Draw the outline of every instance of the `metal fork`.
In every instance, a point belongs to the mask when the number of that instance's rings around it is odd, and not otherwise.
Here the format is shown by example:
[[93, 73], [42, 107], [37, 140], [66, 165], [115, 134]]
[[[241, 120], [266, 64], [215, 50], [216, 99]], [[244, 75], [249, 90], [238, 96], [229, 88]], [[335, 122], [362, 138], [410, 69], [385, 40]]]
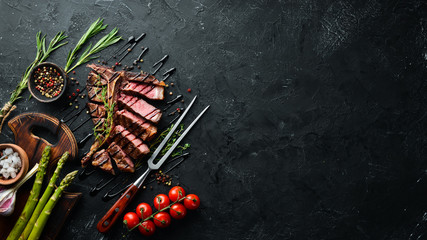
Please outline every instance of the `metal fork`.
[[187, 108], [183, 113], [174, 126], [167, 135], [154, 152], [148, 160], [148, 168], [121, 196], [108, 211], [97, 224], [97, 228], [99, 232], [105, 232], [109, 230], [131, 201], [149, 174], [153, 170], [158, 170], [161, 166], [168, 158], [172, 153], [178, 145], [191, 129], [207, 110], [210, 106], [208, 105], [192, 122], [175, 142], [172, 146], [160, 160], [156, 164], [154, 161], [158, 155], [167, 143], [169, 139], [173, 134], [192, 106], [198, 96], [195, 96]]

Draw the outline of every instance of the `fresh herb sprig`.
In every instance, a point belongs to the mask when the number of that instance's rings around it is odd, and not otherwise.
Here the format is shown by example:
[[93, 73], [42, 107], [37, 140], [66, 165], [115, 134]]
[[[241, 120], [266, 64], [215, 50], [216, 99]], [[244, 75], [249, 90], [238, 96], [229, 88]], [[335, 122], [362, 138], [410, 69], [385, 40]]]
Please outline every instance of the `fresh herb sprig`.
[[115, 102], [111, 103], [108, 101], [108, 97], [107, 95], [108, 91], [107, 86], [103, 86], [102, 88], [101, 97], [102, 101], [103, 99], [104, 108], [105, 106], [107, 116], [104, 122], [100, 122], [94, 126], [94, 133], [96, 141], [102, 141], [102, 140], [107, 138], [111, 132], [113, 123], [114, 108], [116, 103]]
[[98, 18], [95, 22], [93, 22], [85, 33], [80, 39], [78, 43], [76, 45], [73, 50], [70, 50], [67, 57], [67, 61], [64, 69], [67, 73], [71, 71], [73, 69], [70, 69], [71, 66], [77, 58], [77, 54], [79, 51], [88, 40], [100, 32], [106, 29], [108, 25], [104, 25], [103, 23], [103, 19]]
[[70, 72], [71, 71], [78, 66], [98, 57], [99, 56], [91, 56], [101, 51], [109, 46], [114, 44], [121, 40], [122, 39], [121, 37], [117, 35], [119, 29], [115, 28], [112, 31], [103, 37], [94, 45], [90, 44], [82, 54], [73, 67], [69, 68], [66, 72]]
[[0, 129], [0, 133], [5, 120], [12, 110], [13, 111], [17, 106], [13, 106], [14, 102], [21, 98], [22, 91], [26, 89], [28, 82], [30, 73], [35, 66], [45, 61], [49, 56], [52, 52], [68, 43], [62, 41], [68, 37], [62, 32], [58, 32], [55, 36], [50, 42], [46, 48], [46, 35], [44, 35], [39, 31], [36, 35], [36, 45], [37, 49], [36, 56], [33, 62], [28, 66], [23, 75], [20, 81], [14, 91], [12, 92], [9, 100], [3, 107], [0, 111], [0, 122], [1, 120]]
[[[185, 125], [181, 124], [180, 125], [173, 135], [172, 135], [168, 141], [165, 146], [159, 154], [159, 157], [163, 157], [166, 153], [172, 146], [181, 135], [184, 130], [184, 126]], [[161, 133], [152, 141], [151, 142], [149, 147], [151, 152], [150, 155], [156, 150], [158, 146], [172, 129], [174, 125], [173, 123], [171, 126], [166, 129]], [[188, 143], [183, 144], [185, 145], [179, 145], [177, 146], [175, 151], [171, 154], [171, 158], [172, 157], [178, 156], [182, 154], [184, 150], [188, 149], [191, 145]], [[142, 160], [137, 160], [136, 164], [137, 167], [144, 163], [143, 162]]]

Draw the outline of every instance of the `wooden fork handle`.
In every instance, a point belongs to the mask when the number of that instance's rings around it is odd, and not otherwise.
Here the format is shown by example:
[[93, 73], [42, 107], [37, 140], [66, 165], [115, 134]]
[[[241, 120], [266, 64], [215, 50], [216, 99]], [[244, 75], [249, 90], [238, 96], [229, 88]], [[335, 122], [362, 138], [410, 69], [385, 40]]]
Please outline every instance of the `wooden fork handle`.
[[133, 184], [122, 194], [122, 195], [109, 210], [102, 218], [98, 223], [97, 226], [98, 231], [103, 233], [109, 230], [113, 225], [119, 217], [122, 214], [126, 207], [131, 201], [136, 194], [139, 188]]

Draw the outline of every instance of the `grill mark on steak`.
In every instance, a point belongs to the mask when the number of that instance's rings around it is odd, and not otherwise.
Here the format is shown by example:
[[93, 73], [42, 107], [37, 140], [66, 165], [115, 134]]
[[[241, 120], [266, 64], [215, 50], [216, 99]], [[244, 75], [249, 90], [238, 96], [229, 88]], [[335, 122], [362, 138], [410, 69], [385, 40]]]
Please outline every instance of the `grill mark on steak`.
[[117, 112], [116, 112], [114, 117], [115, 121], [116, 124], [125, 127], [125, 129], [130, 131], [135, 134], [139, 138], [145, 141], [149, 141], [154, 137], [157, 132], [157, 128], [153, 125], [147, 120], [139, 117], [131, 112], [128, 111], [124, 109], [121, 110]]
[[117, 167], [120, 171], [127, 172], [134, 172], [135, 168], [134, 169], [134, 164], [132, 161], [120, 147], [114, 142], [112, 142], [109, 146], [107, 150], [111, 157], [115, 162]]
[[151, 121], [151, 122], [158, 123], [161, 117], [161, 110], [156, 108], [145, 101], [136, 97], [131, 96], [123, 94], [121, 94], [118, 99], [119, 104], [120, 104], [126, 108], [130, 111], [140, 116], [141, 117]]
[[90, 111], [89, 113], [92, 118], [101, 118], [99, 117], [105, 118], [107, 114], [106, 115], [106, 110], [104, 106], [99, 104], [91, 103], [88, 102], [87, 105]]
[[[134, 159], [138, 159], [140, 157], [149, 153], [149, 149], [147, 145], [140, 139], [120, 125], [116, 125], [118, 126], [115, 126], [113, 134], [114, 134], [113, 141], [115, 141], [117, 145], [119, 145], [123, 151], [127, 153], [128, 155]], [[118, 138], [121, 134], [121, 138], [119, 140]]]
[[151, 75], [146, 72], [141, 71], [137, 73], [136, 72], [120, 71], [115, 72], [112, 68], [105, 66], [94, 64], [89, 64], [86, 66], [92, 69], [98, 73], [105, 79], [110, 79], [111, 77], [114, 73], [123, 74], [125, 80], [140, 82], [148, 83], [161, 86], [165, 86], [164, 82], [157, 79], [152, 75]]
[[112, 174], [115, 175], [115, 172], [113, 168], [110, 156], [107, 154], [109, 153], [104, 150], [106, 149], [103, 149], [94, 154], [93, 158], [92, 165]]
[[122, 88], [122, 92], [132, 95], [145, 97], [149, 99], [156, 100], [163, 100], [164, 98], [164, 87], [143, 83], [131, 82], [127, 82]]

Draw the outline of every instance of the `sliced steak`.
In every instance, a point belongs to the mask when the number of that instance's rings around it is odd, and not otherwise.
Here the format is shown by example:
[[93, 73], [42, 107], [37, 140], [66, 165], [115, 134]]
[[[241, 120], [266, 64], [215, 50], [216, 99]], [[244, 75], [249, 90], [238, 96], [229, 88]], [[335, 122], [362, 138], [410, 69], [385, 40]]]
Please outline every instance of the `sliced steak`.
[[164, 87], [150, 84], [135, 82], [129, 82], [122, 88], [122, 92], [127, 93], [125, 94], [143, 97], [154, 100], [163, 100], [164, 98]]
[[109, 146], [107, 150], [107, 151], [110, 155], [110, 156], [115, 162], [117, 167], [120, 171], [127, 172], [131, 172], [133, 173], [135, 171], [134, 164], [132, 161], [120, 147], [114, 142], [112, 142]]
[[108, 152], [105, 151], [105, 149], [102, 149], [94, 154], [92, 164], [93, 166], [101, 168], [101, 169], [114, 175], [115, 175], [110, 156], [109, 156]]
[[154, 137], [157, 132], [157, 127], [152, 124], [148, 121], [124, 109], [121, 110], [116, 112], [114, 118], [116, 125], [122, 125], [128, 130], [144, 141], [149, 141]]
[[106, 110], [104, 106], [104, 105], [92, 103], [88, 102], [87, 104], [88, 110], [89, 108], [89, 113], [92, 118], [100, 118], [98, 117], [105, 118], [106, 116]]
[[94, 117], [93, 119], [92, 117], [93, 124], [94, 122], [94, 127], [98, 127], [97, 128], [103, 124], [105, 122], [106, 118], [102, 118]]
[[102, 95], [102, 87], [97, 87], [89, 85], [87, 85], [86, 88], [87, 88], [88, 96], [89, 100], [93, 102], [103, 104]]
[[87, 153], [86, 154], [81, 160], [82, 167], [85, 167], [89, 163], [92, 158], [93, 154], [97, 151], [101, 144], [101, 142], [99, 141], [95, 141], [90, 148], [89, 152]]
[[104, 79], [108, 82], [113, 76], [116, 72], [111, 68], [106, 66], [94, 64], [89, 64], [86, 66], [90, 68], [93, 70], [98, 74]]
[[160, 81], [157, 79], [152, 75], [142, 71], [140, 72], [136, 72], [122, 71], [124, 76], [125, 80], [130, 81], [143, 83], [147, 83], [156, 85], [161, 86], [165, 86], [165, 83], [162, 81]]
[[154, 77], [154, 76], [142, 71], [138, 73], [139, 72], [118, 71], [117, 72], [111, 68], [106, 66], [94, 64], [89, 64], [86, 66], [92, 69], [99, 74], [103, 78], [107, 80], [111, 79], [114, 74], [123, 74], [125, 80], [132, 81], [147, 83], [148, 83], [161, 86], [165, 86], [165, 83], [162, 81], [160, 81]]
[[161, 110], [156, 108], [145, 101], [144, 100], [137, 97], [131, 96], [121, 93], [117, 100], [118, 100], [119, 106], [128, 110], [154, 123], [158, 123], [162, 115]]
[[134, 159], [138, 159], [145, 155], [149, 153], [150, 151], [147, 145], [143, 143], [141, 139], [138, 138], [133, 134], [120, 125], [116, 125], [112, 133], [112, 140], [116, 142], [116, 144], [120, 146], [124, 152]]
[[86, 84], [92, 86], [100, 87], [101, 86], [107, 85], [108, 81], [101, 77], [101, 75], [92, 70], [89, 74], [88, 79]]

